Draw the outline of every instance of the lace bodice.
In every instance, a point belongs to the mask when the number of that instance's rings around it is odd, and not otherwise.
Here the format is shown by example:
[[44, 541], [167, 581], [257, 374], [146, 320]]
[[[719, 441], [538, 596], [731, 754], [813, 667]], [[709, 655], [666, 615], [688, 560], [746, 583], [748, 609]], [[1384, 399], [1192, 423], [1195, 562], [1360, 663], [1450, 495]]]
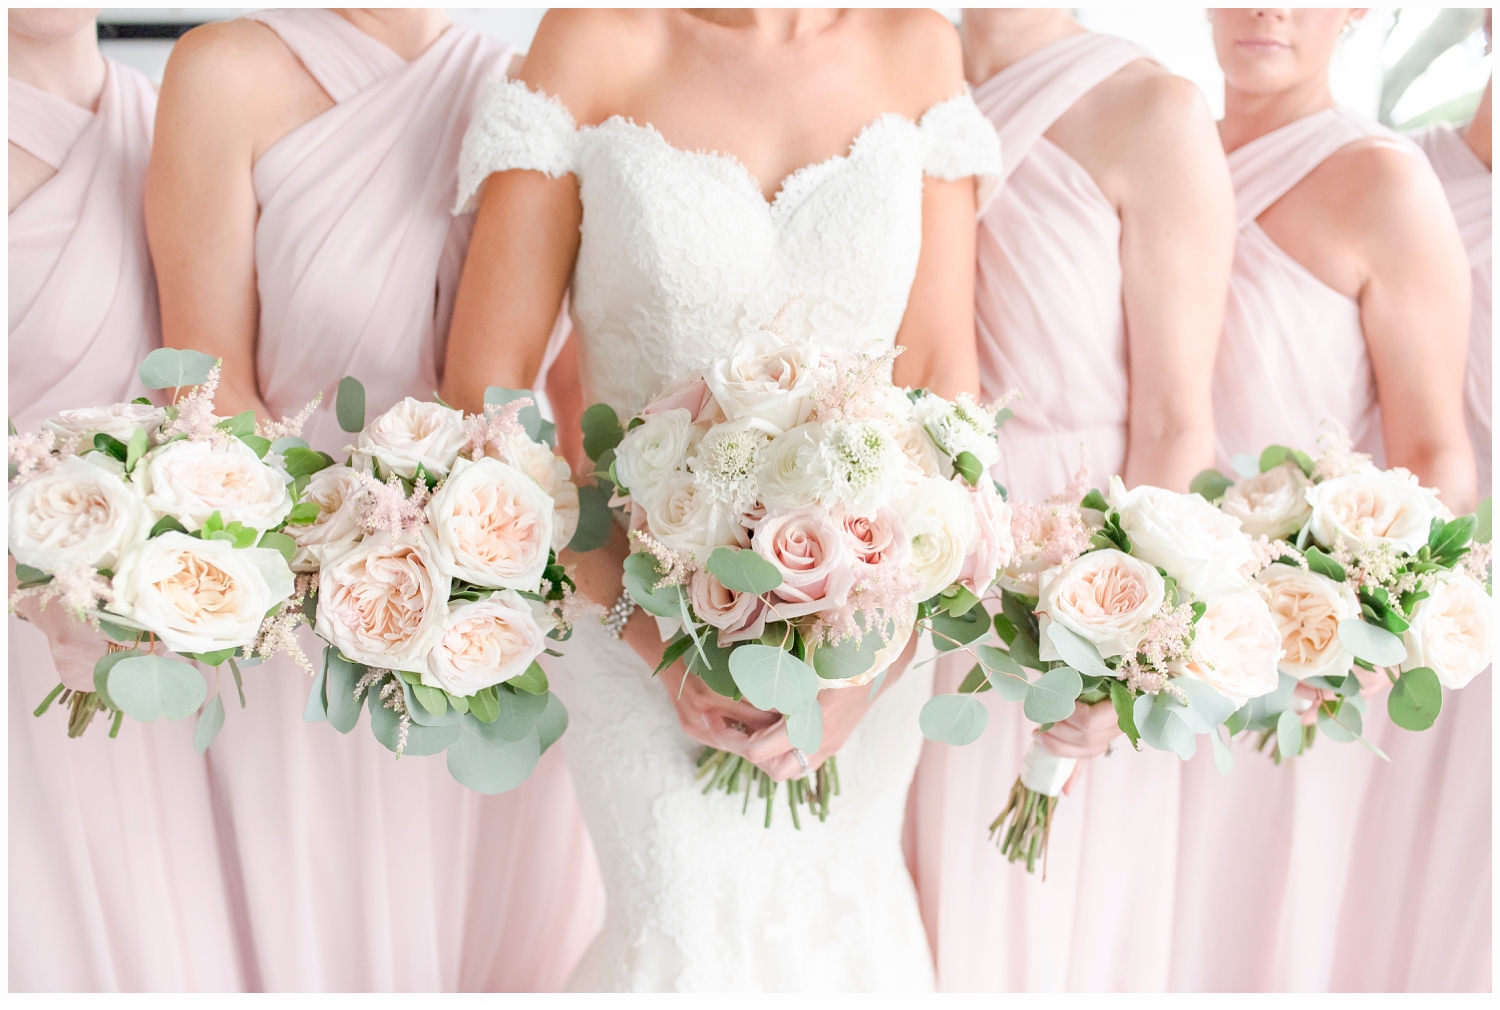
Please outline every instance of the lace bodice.
[[923, 174], [945, 179], [997, 176], [1000, 166], [999, 138], [966, 93], [937, 104], [916, 121], [888, 112], [863, 128], [846, 153], [802, 168], [790, 175], [768, 204], [750, 173], [733, 156], [676, 149], [655, 129], [615, 116], [597, 126], [579, 128], [561, 102], [512, 81], [498, 83], [464, 141], [457, 209], [474, 207], [485, 179], [494, 172], [518, 168], [578, 177], [584, 213], [581, 242], [572, 282], [572, 314], [581, 341], [586, 402], [604, 401], [624, 415], [636, 411], [675, 376], [728, 352], [741, 335], [769, 322], [783, 305], [794, 300], [787, 317], [788, 335], [856, 351], [890, 346], [901, 323], [920, 252]]

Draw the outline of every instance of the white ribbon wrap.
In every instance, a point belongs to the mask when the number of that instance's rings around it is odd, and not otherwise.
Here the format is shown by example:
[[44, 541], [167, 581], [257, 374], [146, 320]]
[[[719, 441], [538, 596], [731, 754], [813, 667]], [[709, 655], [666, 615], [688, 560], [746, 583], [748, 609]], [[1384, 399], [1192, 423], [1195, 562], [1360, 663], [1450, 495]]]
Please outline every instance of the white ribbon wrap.
[[1051, 797], [1059, 796], [1064, 785], [1076, 766], [1078, 760], [1054, 755], [1034, 739], [1023, 757], [1020, 778], [1022, 784], [1032, 791]]

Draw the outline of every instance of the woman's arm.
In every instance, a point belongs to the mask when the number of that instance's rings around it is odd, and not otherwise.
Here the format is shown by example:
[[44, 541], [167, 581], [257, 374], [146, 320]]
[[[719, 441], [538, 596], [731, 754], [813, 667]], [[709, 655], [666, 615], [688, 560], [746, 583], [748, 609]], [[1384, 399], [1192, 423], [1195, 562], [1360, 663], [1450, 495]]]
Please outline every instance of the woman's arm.
[[979, 384], [974, 316], [974, 286], [976, 247], [976, 203], [974, 179], [943, 180], [927, 176], [923, 185], [922, 247], [905, 314], [895, 342], [906, 349], [896, 360], [893, 379], [899, 387], [924, 388], [949, 398], [964, 390], [978, 396]]

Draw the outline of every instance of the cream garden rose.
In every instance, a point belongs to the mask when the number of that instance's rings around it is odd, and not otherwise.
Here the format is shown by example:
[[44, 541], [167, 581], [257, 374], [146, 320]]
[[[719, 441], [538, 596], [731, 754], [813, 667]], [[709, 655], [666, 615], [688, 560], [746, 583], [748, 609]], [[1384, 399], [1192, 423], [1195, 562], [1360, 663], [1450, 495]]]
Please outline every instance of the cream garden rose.
[[8, 548], [17, 561], [51, 574], [66, 569], [112, 567], [121, 554], [148, 535], [154, 520], [139, 491], [111, 472], [78, 457], [68, 457], [51, 470], [13, 488], [9, 501]]
[[1223, 512], [1240, 520], [1242, 531], [1253, 537], [1264, 536], [1271, 539], [1291, 537], [1301, 529], [1313, 512], [1305, 494], [1313, 484], [1295, 463], [1288, 461], [1269, 470], [1241, 480], [1226, 490], [1220, 506]]
[[460, 459], [426, 508], [433, 540], [433, 561], [446, 575], [487, 587], [536, 591], [545, 569], [553, 540], [553, 499], [528, 475], [496, 459], [487, 457], [476, 460]]
[[396, 537], [384, 533], [367, 539], [320, 570], [316, 631], [351, 661], [377, 667], [425, 673], [428, 655], [444, 633], [448, 616], [446, 603], [452, 580], [434, 564], [431, 534], [427, 532]]
[[1414, 606], [1410, 629], [1403, 635], [1409, 656], [1402, 669], [1428, 667], [1434, 671], [1444, 688], [1461, 689], [1492, 662], [1493, 601], [1480, 583], [1460, 572], [1449, 572], [1434, 580], [1428, 587], [1429, 596]]
[[570, 542], [577, 528], [580, 514], [580, 506], [577, 486], [572, 481], [571, 468], [565, 459], [555, 453], [546, 445], [532, 441], [523, 434], [513, 433], [505, 438], [498, 448], [492, 443], [486, 452], [531, 477], [553, 501], [553, 525], [552, 548], [559, 551]]
[[623, 485], [637, 501], [649, 503], [664, 480], [683, 466], [696, 434], [689, 410], [676, 407], [653, 415], [627, 433], [616, 449], [616, 473]]
[[1196, 494], [1184, 495], [1145, 485], [1127, 491], [1118, 475], [1110, 480], [1109, 505], [1120, 513], [1120, 523], [1133, 545], [1132, 555], [1165, 570], [1188, 595], [1201, 598], [1245, 588], [1247, 584], [1239, 569], [1253, 559], [1250, 541], [1241, 528], [1239, 520], [1221, 511]]
[[298, 549], [292, 561], [293, 571], [315, 571], [358, 543], [363, 531], [359, 524], [358, 500], [362, 489], [359, 473], [347, 466], [335, 465], [312, 474], [302, 498], [317, 505], [321, 511], [312, 524], [288, 525], [284, 532], [297, 543]]
[[419, 466], [434, 476], [447, 474], [467, 441], [462, 412], [434, 402], [424, 402], [408, 396], [369, 423], [360, 434], [355, 448], [358, 455], [378, 463], [382, 478], [393, 473], [411, 480]]
[[1155, 567], [1142, 560], [1112, 548], [1092, 551], [1064, 566], [1041, 573], [1038, 584], [1039, 599], [1036, 611], [1040, 621], [1040, 659], [1061, 660], [1046, 630], [1055, 621], [1095, 645], [1103, 658], [1133, 655], [1137, 650], [1146, 624], [1158, 613], [1165, 599], [1165, 583]]
[[705, 562], [715, 548], [728, 545], [746, 546], [748, 538], [735, 513], [698, 487], [692, 475], [683, 470], [670, 475], [658, 488], [646, 510], [646, 527], [654, 538], [671, 549], [691, 552], [700, 562]]
[[1414, 553], [1427, 543], [1432, 519], [1442, 514], [1442, 506], [1434, 491], [1420, 486], [1416, 476], [1403, 469], [1383, 471], [1367, 470], [1327, 480], [1308, 489], [1305, 495], [1312, 508], [1310, 533], [1319, 546], [1332, 550], [1340, 540], [1349, 551], [1356, 555], [1382, 544], [1389, 544], [1400, 553]]
[[43, 423], [43, 428], [68, 436], [78, 436], [88, 441], [96, 434], [106, 434], [128, 444], [136, 429], [143, 429], [148, 437], [155, 435], [166, 419], [166, 410], [153, 404], [116, 403], [106, 407], [95, 407], [61, 411], [53, 418]]
[[966, 559], [977, 547], [980, 537], [980, 527], [966, 486], [956, 480], [924, 479], [895, 503], [911, 545], [911, 567], [923, 584], [916, 599], [925, 600], [945, 589], [959, 577]]
[[1315, 677], [1339, 677], [1349, 674], [1355, 658], [1342, 644], [1338, 635], [1339, 622], [1360, 617], [1360, 606], [1349, 586], [1300, 567], [1278, 563], [1270, 565], [1257, 574], [1256, 581], [1265, 598], [1281, 636], [1283, 652], [1278, 669], [1299, 680]]
[[238, 521], [245, 526], [264, 531], [281, 523], [292, 509], [292, 498], [281, 476], [261, 460], [250, 447], [237, 438], [217, 447], [206, 441], [180, 440], [168, 443], [144, 456], [133, 476], [144, 492], [146, 504], [159, 515], [172, 515], [189, 531], [197, 530], [216, 511], [226, 524]]
[[759, 474], [760, 499], [767, 508], [796, 508], [829, 500], [833, 492], [833, 480], [822, 452], [823, 426], [815, 423], [798, 426], [776, 437], [762, 450]]
[[[912, 414], [947, 457], [956, 458], [961, 452], [969, 452], [977, 458], [983, 468], [987, 469], [998, 462], [999, 456], [994, 416], [979, 405], [970, 394], [962, 393], [952, 401], [931, 395], [920, 397], [913, 403]], [[951, 463], [945, 460], [944, 474], [951, 477]]]
[[509, 680], [524, 673], [546, 647], [546, 637], [526, 600], [512, 590], [496, 592], [485, 600], [451, 605], [441, 637], [430, 653], [426, 670], [422, 671], [422, 682], [428, 686], [440, 688], [456, 697], [467, 697], [486, 687]]
[[1203, 615], [1197, 622], [1190, 657], [1180, 665], [1179, 674], [1207, 684], [1239, 707], [1249, 700], [1275, 691], [1279, 685], [1278, 662], [1283, 649], [1281, 633], [1266, 603], [1255, 590], [1247, 589], [1220, 596], [1209, 602]]
[[809, 344], [788, 342], [767, 331], [758, 331], [740, 342], [731, 355], [716, 360], [704, 374], [708, 386], [729, 421], [752, 417], [775, 429], [767, 433], [778, 434], [804, 423], [811, 412], [816, 373], [821, 359], [818, 349]]
[[250, 645], [268, 610], [293, 593], [295, 580], [282, 555], [275, 550], [259, 548], [236, 549], [224, 540], [203, 540], [176, 532], [169, 532], [140, 543], [121, 557], [112, 580], [115, 596], [111, 611], [155, 633], [167, 648], [180, 653], [205, 653]]

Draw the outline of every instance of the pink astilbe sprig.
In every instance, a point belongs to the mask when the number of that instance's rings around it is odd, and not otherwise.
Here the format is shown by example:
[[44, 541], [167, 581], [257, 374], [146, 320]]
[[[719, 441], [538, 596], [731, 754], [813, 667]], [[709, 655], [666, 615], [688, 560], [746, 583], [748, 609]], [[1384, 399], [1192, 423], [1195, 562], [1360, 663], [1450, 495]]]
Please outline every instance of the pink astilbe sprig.
[[1252, 538], [1248, 538], [1251, 550], [1251, 559], [1239, 568], [1240, 575], [1248, 580], [1253, 580], [1257, 574], [1282, 558], [1288, 558], [1299, 567], [1306, 569], [1308, 565], [1304, 557], [1288, 542], [1277, 539], [1273, 540], [1264, 535]]
[[521, 411], [535, 402], [529, 397], [521, 397], [500, 405], [485, 403], [483, 415], [476, 414], [467, 416], [464, 421], [465, 431], [468, 439], [462, 452], [467, 457], [477, 459], [487, 455], [491, 447], [500, 450], [509, 438], [516, 437], [529, 438], [519, 417]]
[[784, 337], [786, 320], [792, 307], [805, 296], [799, 293], [788, 299], [778, 310], [775, 316], [770, 323], [764, 324], [759, 328], [780, 337]]
[[659, 569], [663, 572], [658, 583], [660, 587], [679, 585], [686, 586], [690, 581], [693, 574], [700, 569], [691, 552], [671, 548], [661, 543], [644, 530], [630, 531], [629, 540], [644, 552], [650, 554], [656, 559]]
[[389, 669], [369, 667], [354, 686], [353, 696], [356, 703], [362, 702], [367, 692], [379, 686], [378, 696], [383, 706], [396, 714], [398, 718], [398, 735], [395, 753], [398, 760], [402, 755], [409, 738], [411, 719], [407, 708], [399, 674]]
[[227, 445], [233, 436], [216, 426], [222, 419], [214, 413], [213, 407], [221, 372], [220, 366], [216, 361], [204, 382], [176, 403], [176, 416], [161, 429], [165, 439], [181, 435], [192, 441], [206, 441], [215, 446]]
[[1489, 584], [1493, 552], [1493, 542], [1472, 543], [1468, 552], [1462, 560], [1461, 565], [1465, 572], [1476, 581], [1482, 584]]
[[877, 632], [881, 635], [883, 644], [889, 644], [894, 629], [911, 627], [915, 616], [916, 596], [922, 585], [921, 579], [908, 567], [886, 564], [863, 570], [851, 589], [845, 606], [821, 615], [808, 631], [808, 639], [813, 642], [831, 645]]
[[893, 392], [891, 377], [894, 360], [906, 349], [896, 346], [881, 354], [838, 355], [836, 362], [830, 366], [825, 350], [824, 366], [818, 369], [814, 379], [813, 408], [809, 420], [821, 422], [836, 420], [884, 420], [892, 417], [890, 398]]
[[301, 648], [296, 636], [296, 630], [305, 620], [302, 609], [306, 597], [316, 584], [316, 576], [311, 573], [301, 573], [296, 578], [294, 596], [285, 601], [277, 612], [263, 620], [249, 651], [251, 655], [266, 660], [279, 653], [284, 653], [310, 676], [315, 676], [318, 672]]
[[585, 594], [576, 591], [565, 583], [562, 588], [563, 598], [552, 608], [561, 624], [570, 627], [582, 621], [603, 619], [607, 609]]
[[1345, 427], [1334, 419], [1326, 418], [1320, 423], [1324, 430], [1318, 436], [1317, 443], [1320, 453], [1315, 462], [1313, 477], [1316, 482], [1355, 473], [1367, 468], [1371, 462], [1371, 455], [1353, 451], [1352, 442]]
[[409, 498], [399, 477], [393, 474], [383, 483], [368, 474], [358, 472], [357, 477], [361, 487], [357, 508], [360, 528], [368, 534], [387, 533], [398, 535], [418, 530], [427, 523], [425, 506], [430, 496], [425, 480], [418, 478]]
[[1060, 491], [1047, 499], [1047, 504], [1066, 505], [1078, 505], [1092, 488], [1090, 455], [1086, 444], [1080, 444], [1080, 464], [1067, 485]]
[[16, 467], [16, 473], [11, 482], [13, 486], [22, 484], [54, 468], [67, 458], [76, 454], [80, 444], [79, 436], [62, 438], [49, 430], [35, 433], [10, 435], [8, 439], [8, 459], [10, 464]]
[[114, 596], [111, 582], [89, 566], [59, 570], [46, 584], [16, 590], [9, 598], [9, 609], [13, 612], [18, 603], [28, 598], [35, 598], [42, 609], [52, 600], [58, 600], [77, 618], [97, 627], [99, 607], [113, 604]]
[[1419, 574], [1408, 569], [1409, 559], [1400, 553], [1390, 543], [1381, 543], [1355, 557], [1341, 536], [1336, 539], [1329, 556], [1345, 567], [1349, 584], [1357, 591], [1383, 589], [1393, 597], [1398, 598], [1403, 594], [1424, 589], [1434, 573]]
[[1027, 501], [1011, 502], [1012, 516], [1011, 528], [1016, 551], [1012, 569], [1021, 573], [1018, 577], [1024, 582], [1034, 583], [1040, 570], [1070, 563], [1090, 548], [1093, 528], [1084, 518], [1078, 504], [1049, 503], [1042, 505]]
[[296, 438], [301, 436], [303, 428], [323, 399], [321, 391], [294, 416], [283, 416], [281, 420], [262, 422], [257, 425], [257, 435], [272, 441], [282, 438]]
[[1193, 635], [1193, 613], [1191, 605], [1183, 603], [1171, 608], [1164, 603], [1160, 609], [1147, 624], [1137, 651], [1149, 667], [1165, 670], [1170, 663], [1186, 658], [1190, 652]]

